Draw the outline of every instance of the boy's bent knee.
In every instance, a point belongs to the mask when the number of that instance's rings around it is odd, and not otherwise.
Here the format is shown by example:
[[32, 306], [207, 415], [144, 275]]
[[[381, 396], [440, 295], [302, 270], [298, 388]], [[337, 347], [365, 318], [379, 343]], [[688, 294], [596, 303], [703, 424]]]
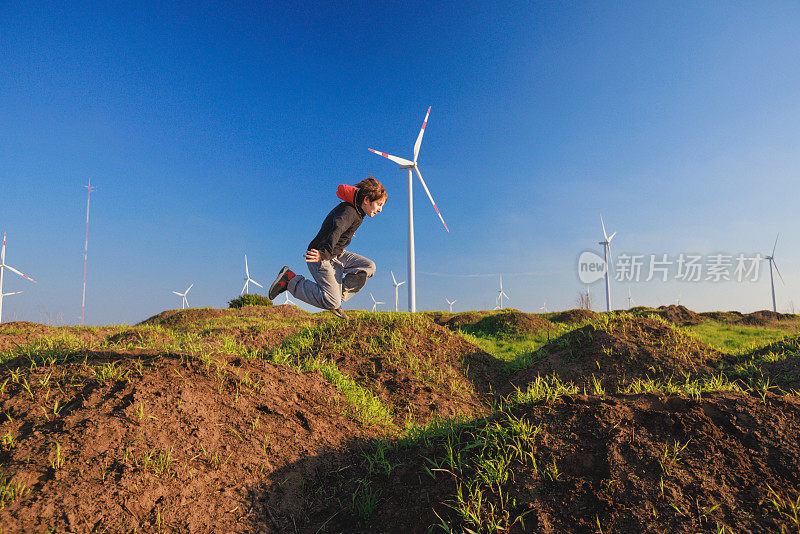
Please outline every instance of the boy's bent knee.
[[368, 278], [373, 276], [375, 274], [376, 270], [376, 265], [373, 261], [369, 260], [368, 259], [368, 263], [364, 266], [364, 271], [366, 274]]
[[323, 308], [327, 310], [331, 310], [336, 309], [341, 307], [341, 298], [337, 296], [327, 294], [323, 296], [321, 304]]

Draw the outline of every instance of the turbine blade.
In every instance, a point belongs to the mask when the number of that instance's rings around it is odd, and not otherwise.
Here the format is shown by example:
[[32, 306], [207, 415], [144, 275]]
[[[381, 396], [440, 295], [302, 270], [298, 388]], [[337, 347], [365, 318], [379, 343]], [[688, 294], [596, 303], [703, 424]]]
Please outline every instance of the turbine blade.
[[449, 232], [449, 228], [448, 228], [431, 195], [418, 168], [415, 166], [414, 168], [423, 186], [425, 191], [447, 232]]
[[782, 282], [785, 286], [785, 281], [784, 281], [780, 272], [774, 259], [772, 261], [777, 273], [781, 279]]
[[369, 150], [374, 153], [387, 158], [401, 166], [414, 166], [414, 162], [395, 156], [391, 155], [369, 148]]
[[605, 240], [608, 241], [608, 239], [602, 216], [601, 214], [601, 223]]
[[171, 291], [175, 294], [179, 296], [183, 296], [182, 294], [175, 291]]
[[248, 266], [247, 257], [245, 253], [246, 274], [246, 275], [249, 279], [249, 270]]
[[187, 289], [185, 293], [183, 294], [188, 294], [189, 290], [193, 287], [193, 282]]
[[246, 281], [240, 293], [240, 296], [244, 294], [246, 290], [248, 285], [248, 281]]
[[419, 134], [414, 146], [413, 158], [413, 162], [416, 163], [422, 140], [430, 112], [431, 107], [429, 106]]
[[611, 236], [609, 236], [607, 240], [608, 240], [610, 244], [610, 242], [616, 234], [618, 232], [613, 232]]
[[6, 243], [6, 233], [4, 233], [2, 246], [2, 250], [0, 252], [0, 264], [4, 264], [5, 255]]
[[249, 281], [256, 285], [262, 288], [263, 288], [263, 286], [257, 282], [253, 280], [251, 280]]
[[2, 294], [3, 298], [4, 297], [8, 296], [22, 293], [24, 291], [18, 291], [9, 293]]
[[393, 271], [390, 271], [393, 281], [394, 285], [398, 285], [395, 277], [393, 273]]
[[7, 265], [4, 267], [19, 275], [26, 279], [27, 279], [35, 283], [37, 283], [37, 282], [28, 276], [13, 268]]
[[401, 284], [402, 285], [406, 283], [406, 281], [402, 281], [404, 282], [399, 282], [401, 283], [397, 284], [398, 288]]
[[772, 256], [774, 257], [776, 245], [777, 245], [777, 242], [779, 235], [780, 234], [776, 235], [776, 239], [773, 248]]

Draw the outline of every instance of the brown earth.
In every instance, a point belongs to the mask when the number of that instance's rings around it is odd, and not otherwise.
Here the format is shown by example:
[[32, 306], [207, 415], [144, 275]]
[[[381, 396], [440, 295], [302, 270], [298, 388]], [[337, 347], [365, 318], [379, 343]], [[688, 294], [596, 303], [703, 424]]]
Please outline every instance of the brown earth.
[[787, 323], [795, 322], [800, 319], [800, 315], [778, 313], [767, 310], [763, 310], [745, 314], [737, 311], [721, 312], [703, 312], [699, 314], [700, 317], [715, 320], [719, 322], [734, 324], [742, 324], [750, 326], [767, 326], [778, 327], [787, 326]]
[[593, 320], [597, 317], [597, 313], [591, 310], [585, 309], [574, 309], [552, 314], [549, 318], [549, 321], [553, 323], [561, 323], [570, 324]]
[[[96, 351], [91, 346], [59, 352], [60, 364], [32, 366], [23, 355], [0, 365], [0, 531], [5, 532], [367, 532], [427, 532], [443, 518], [461, 525], [452, 508], [457, 479], [437, 467], [446, 456], [448, 437], [432, 438], [385, 452], [388, 463], [375, 464], [375, 439], [394, 436], [404, 424], [434, 422], [439, 418], [484, 416], [501, 381], [501, 364], [453, 332], [426, 319], [363, 313], [346, 321], [302, 313], [297, 320], [314, 326], [295, 337], [283, 332], [284, 320], [273, 323], [282, 331], [270, 342], [252, 330], [237, 334], [222, 327], [206, 336], [212, 343], [227, 335], [243, 342], [252, 334], [253, 346], [284, 351], [297, 363], [311, 357], [331, 362], [393, 410], [396, 426], [365, 425], [354, 414], [353, 406], [318, 371], [301, 373], [289, 366], [214, 352], [203, 358], [124, 346], [137, 343], [136, 329], [86, 332], [87, 340], [104, 340], [112, 332], [117, 342]], [[641, 395], [576, 396], [516, 407], [511, 412], [541, 429], [532, 451], [541, 469], [515, 464], [501, 491], [516, 503], [509, 512], [526, 513], [524, 530], [516, 523], [511, 532], [616, 532], [681, 532], [718, 531], [721, 524], [733, 532], [796, 532], [797, 525], [775, 508], [769, 487], [787, 502], [800, 497], [800, 399], [790, 396], [711, 393], [698, 400], [675, 396]], [[609, 391], [633, 377], [664, 377], [711, 372], [724, 356], [656, 319], [622, 317], [580, 328], [545, 346], [533, 369], [587, 385], [593, 373]], [[0, 333], [18, 344], [63, 331], [3, 324]], [[180, 329], [224, 314], [165, 314]], [[373, 512], [358, 514], [368, 486], [378, 488]], [[512, 378], [522, 389], [535, 376], [520, 372]], [[784, 374], [798, 370], [793, 356], [780, 363]], [[544, 467], [556, 462], [560, 475], [548, 478]], [[463, 426], [464, 431], [486, 425], [479, 418]], [[677, 446], [682, 449], [673, 462], [663, 455]], [[486, 502], [497, 503], [498, 491], [486, 491]], [[465, 457], [481, 449], [464, 445]], [[506, 425], [496, 413], [487, 422]]]
[[519, 337], [534, 334], [553, 325], [549, 321], [536, 314], [529, 314], [513, 309], [509, 309], [483, 317], [475, 325], [476, 330], [496, 336], [506, 336]]
[[661, 306], [652, 313], [672, 322], [677, 325], [683, 326], [699, 324], [703, 319], [696, 313], [688, 309], [682, 305], [670, 305], [668, 306]]
[[185, 326], [210, 319], [225, 317], [261, 317], [306, 318], [314, 315], [292, 305], [275, 305], [270, 307], [262, 306], [247, 306], [235, 309], [197, 308], [167, 310], [149, 318], [138, 324], [143, 325], [159, 325], [172, 328], [181, 326]]
[[[509, 532], [576, 533], [665, 533], [722, 532], [772, 533], [798, 531], [789, 502], [799, 498], [800, 482], [797, 467], [800, 463], [800, 398], [768, 395], [764, 398], [731, 393], [712, 393], [700, 400], [651, 394], [565, 397], [558, 401], [533, 403], [519, 407], [512, 414], [540, 429], [531, 452], [537, 460], [538, 470], [514, 460], [507, 481], [497, 486], [510, 503], [511, 520], [524, 513], [524, 528], [517, 522]], [[324, 527], [330, 532], [425, 532], [445, 518], [465, 527], [451, 507], [456, 502], [456, 487], [464, 478], [446, 467], [448, 445], [459, 440], [449, 437], [408, 448], [401, 447], [386, 456], [394, 467], [389, 474], [371, 473], [365, 460], [328, 455], [329, 470], [320, 474], [313, 487], [322, 489], [300, 515], [274, 513], [276, 524], [291, 532], [293, 524], [306, 524], [301, 531], [313, 533]], [[377, 488], [379, 497], [373, 514], [366, 521], [336, 502], [348, 501], [364, 487]], [[484, 511], [498, 504], [500, 491], [484, 491]], [[463, 430], [464, 450], [470, 446], [469, 429]], [[776, 509], [773, 492], [783, 499], [784, 508]], [[559, 474], [554, 476], [551, 466], [555, 465]]]
[[713, 372], [725, 356], [721, 353], [688, 336], [662, 321], [644, 317], [611, 317], [606, 327], [601, 323], [588, 325], [572, 331], [542, 347], [533, 357], [534, 361], [529, 367], [511, 377], [511, 385], [524, 391], [529, 383], [538, 376], [557, 375], [563, 381], [568, 381], [583, 387], [591, 387], [596, 378], [609, 393], [635, 379], [680, 378], [685, 374], [695, 376]]
[[0, 354], [16, 348], [28, 345], [44, 338], [54, 339], [66, 336], [78, 339], [87, 344], [94, 343], [106, 338], [111, 333], [116, 332], [119, 328], [111, 327], [87, 327], [65, 326], [57, 327], [23, 321], [0, 323]]
[[437, 417], [474, 416], [485, 411], [483, 397], [498, 379], [493, 364], [495, 359], [449, 330], [425, 319], [410, 320], [406, 317], [391, 317], [381, 321], [368, 313], [343, 321], [335, 321], [321, 326], [319, 331], [312, 332], [313, 340], [303, 351], [299, 358], [314, 357], [333, 362], [341, 370], [354, 378], [358, 384], [373, 392], [383, 404], [393, 411], [396, 423], [402, 424], [407, 420], [424, 422]]
[[465, 327], [474, 325], [484, 317], [490, 314], [490, 312], [484, 311], [471, 311], [467, 312], [463, 312], [456, 314], [448, 319], [446, 322], [446, 326], [452, 330], [456, 330]]
[[[127, 532], [131, 531], [216, 532], [252, 531], [250, 488], [265, 483], [265, 475], [289, 465], [303, 465], [282, 480], [266, 484], [288, 509], [299, 506], [296, 495], [321, 452], [350, 447], [354, 439], [383, 435], [383, 429], [366, 429], [346, 415], [343, 396], [317, 372], [303, 373], [259, 360], [222, 359], [206, 365], [194, 359], [135, 352], [77, 354], [74, 360], [86, 358], [90, 364], [72, 363], [57, 366], [15, 370], [25, 376], [24, 383], [7, 382], [1, 399], [0, 410], [4, 415], [0, 435], [6, 435], [0, 454], [0, 482], [22, 484], [27, 490], [0, 509], [0, 520], [5, 532], [42, 532], [53, 527], [58, 532], [93, 531]], [[107, 362], [125, 374], [123, 379], [99, 376], [95, 363]], [[0, 383], [11, 376], [8, 367], [0, 375]], [[29, 396], [24, 384], [32, 388]]]

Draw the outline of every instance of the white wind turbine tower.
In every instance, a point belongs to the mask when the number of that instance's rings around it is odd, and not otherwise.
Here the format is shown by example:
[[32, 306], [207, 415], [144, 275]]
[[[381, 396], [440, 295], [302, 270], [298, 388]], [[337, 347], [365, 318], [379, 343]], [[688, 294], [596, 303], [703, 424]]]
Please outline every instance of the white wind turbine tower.
[[413, 153], [413, 161], [411, 161], [391, 155], [369, 148], [370, 151], [381, 156], [385, 157], [398, 164], [401, 169], [406, 169], [408, 174], [408, 278], [409, 284], [408, 289], [409, 311], [416, 312], [415, 285], [415, 256], [413, 210], [413, 181], [412, 170], [416, 172], [423, 187], [435, 210], [446, 230], [449, 231], [430, 193], [420, 172], [417, 164], [417, 160], [423, 136], [431, 108], [429, 107], [421, 129], [414, 146]]
[[186, 296], [191, 288], [193, 287], [193, 282], [186, 290], [184, 293], [178, 293], [180, 292], [173, 291], [173, 293], [181, 297], [182, 297], [182, 309], [188, 308], [188, 301], [186, 297]]
[[378, 304], [384, 304], [385, 302], [375, 300], [371, 292], [370, 295], [373, 301], [373, 307], [372, 311], [375, 312]]
[[628, 297], [627, 297], [629, 309], [633, 306], [632, 305], [633, 300], [631, 294], [630, 288], [628, 288]]
[[542, 312], [544, 313], [548, 313], [547, 307], [546, 305], [546, 301], [545, 299], [543, 306], [539, 308], [544, 311]]
[[86, 280], [86, 276], [88, 253], [88, 240], [89, 218], [89, 205], [91, 192], [97, 189], [91, 186], [91, 182], [89, 179], [89, 184], [83, 187], [87, 188], [87, 197], [86, 220], [85, 246], [84, 259], [83, 285], [81, 315], [81, 325], [84, 325], [85, 309], [85, 298]]
[[605, 276], [607, 311], [611, 311], [610, 287], [609, 270], [609, 264], [611, 256], [610, 253], [610, 242], [616, 234], [616, 231], [610, 236], [607, 235], [602, 216], [601, 214], [601, 221], [604, 237], [604, 241], [598, 243], [604, 246]]
[[770, 267], [770, 272], [771, 290], [773, 306], [773, 311], [777, 313], [773, 274], [772, 270], [774, 265], [775, 270], [781, 279], [782, 283], [786, 284], [785, 283], [779, 271], [775, 262], [775, 250], [779, 235], [780, 234], [776, 235], [775, 245], [774, 243], [772, 254], [765, 257], [765, 259], [769, 261]]
[[37, 283], [36, 281], [12, 267], [5, 264], [6, 236], [5, 232], [4, 234], [2, 248], [0, 252], [0, 324], [2, 321], [2, 305], [3, 297], [21, 293], [21, 291], [3, 294], [2, 291], [4, 269], [8, 269], [13, 272], [32, 282]]
[[446, 301], [449, 305], [449, 312], [452, 313], [452, 307], [455, 302], [457, 302], [457, 300], [451, 301], [448, 300], [450, 299], [445, 298]]
[[243, 256], [245, 257], [246, 279], [245, 283], [241, 292], [240, 295], [243, 295], [246, 291], [249, 295], [249, 288], [248, 284], [251, 282], [256, 285], [263, 289], [263, 286], [254, 280], [250, 278], [249, 271], [246, 254]]
[[392, 271], [390, 271], [395, 289], [395, 312], [398, 312], [398, 302], [399, 298], [398, 291], [399, 286], [405, 283], [405, 281], [401, 282], [398, 283]]
[[502, 279], [502, 275], [498, 275], [500, 276], [500, 283], [498, 295], [499, 304], [497, 309], [503, 309], [503, 297], [505, 296], [506, 298], [510, 300], [510, 298], [503, 290]]

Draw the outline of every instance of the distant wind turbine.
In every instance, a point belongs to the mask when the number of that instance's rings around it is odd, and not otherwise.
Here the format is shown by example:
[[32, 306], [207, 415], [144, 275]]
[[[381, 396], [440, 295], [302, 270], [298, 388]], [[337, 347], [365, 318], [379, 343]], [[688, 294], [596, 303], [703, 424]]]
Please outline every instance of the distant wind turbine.
[[284, 292], [285, 296], [285, 302], [282, 304], [286, 305], [290, 304], [294, 305], [296, 304], [295, 302], [290, 300], [289, 297], [289, 292], [287, 291]]
[[378, 304], [384, 304], [385, 302], [375, 300], [371, 292], [370, 295], [373, 301], [373, 307], [372, 311], [375, 312]]
[[502, 276], [500, 273], [499, 278], [499, 283], [500, 283], [498, 295], [499, 303], [499, 308], [497, 309], [503, 309], [503, 298], [504, 296], [508, 299], [510, 300], [510, 297], [503, 291]]
[[399, 311], [398, 310], [398, 302], [399, 298], [398, 291], [399, 286], [407, 282], [403, 281], [398, 283], [392, 271], [390, 271], [395, 289], [395, 312]]
[[450, 299], [445, 298], [446, 301], [449, 305], [449, 312], [452, 313], [452, 307], [455, 302], [457, 302], [457, 300], [451, 301], [448, 300]]
[[772, 271], [774, 265], [775, 270], [781, 279], [782, 283], [786, 284], [785, 283], [780, 272], [777, 267], [775, 260], [775, 251], [779, 234], [777, 234], [775, 242], [773, 248], [772, 254], [765, 257], [765, 259], [769, 261], [770, 269], [771, 292], [773, 305], [773, 311], [777, 313], [776, 299], [775, 294], [773, 273]]
[[633, 299], [632, 298], [630, 288], [628, 288], [628, 297], [627, 297], [629, 308], [629, 310], [632, 306]]
[[250, 278], [249, 271], [246, 253], [244, 256], [245, 258], [246, 280], [240, 295], [243, 295], [246, 291], [249, 295], [249, 288], [248, 284], [251, 282], [259, 287], [263, 288], [263, 286], [254, 280]]
[[409, 311], [416, 312], [415, 288], [415, 256], [413, 210], [413, 178], [412, 171], [415, 171], [429, 199], [446, 230], [450, 232], [428, 189], [417, 165], [417, 160], [423, 136], [431, 108], [429, 107], [413, 149], [413, 161], [408, 160], [369, 148], [371, 152], [384, 157], [398, 164], [401, 169], [406, 169], [408, 176], [408, 276], [409, 285], [408, 289]]
[[610, 257], [611, 259], [610, 248], [610, 242], [616, 234], [616, 231], [610, 236], [607, 235], [602, 216], [601, 214], [601, 221], [604, 237], [604, 241], [598, 243], [604, 246], [605, 273], [606, 297], [607, 311], [611, 312], [610, 282], [609, 273]]
[[21, 291], [3, 294], [2, 291], [4, 269], [8, 269], [14, 273], [32, 282], [37, 283], [36, 281], [12, 267], [5, 264], [6, 238], [6, 234], [4, 233], [2, 248], [0, 252], [0, 324], [2, 321], [2, 305], [3, 297], [21, 293]]
[[543, 306], [539, 308], [544, 311], [542, 312], [544, 313], [548, 313], [547, 307], [546, 305], [546, 301], [545, 299]]
[[180, 292], [173, 291], [173, 293], [181, 297], [182, 297], [182, 309], [188, 308], [188, 301], [186, 296], [191, 288], [193, 287], [193, 282], [186, 290], [184, 293], [178, 293]]
[[83, 284], [81, 315], [81, 325], [84, 325], [85, 311], [85, 300], [86, 276], [88, 253], [88, 240], [90, 195], [92, 191], [97, 189], [91, 186], [91, 182], [89, 179], [89, 184], [83, 187], [87, 188], [86, 222], [85, 243], [84, 261]]

